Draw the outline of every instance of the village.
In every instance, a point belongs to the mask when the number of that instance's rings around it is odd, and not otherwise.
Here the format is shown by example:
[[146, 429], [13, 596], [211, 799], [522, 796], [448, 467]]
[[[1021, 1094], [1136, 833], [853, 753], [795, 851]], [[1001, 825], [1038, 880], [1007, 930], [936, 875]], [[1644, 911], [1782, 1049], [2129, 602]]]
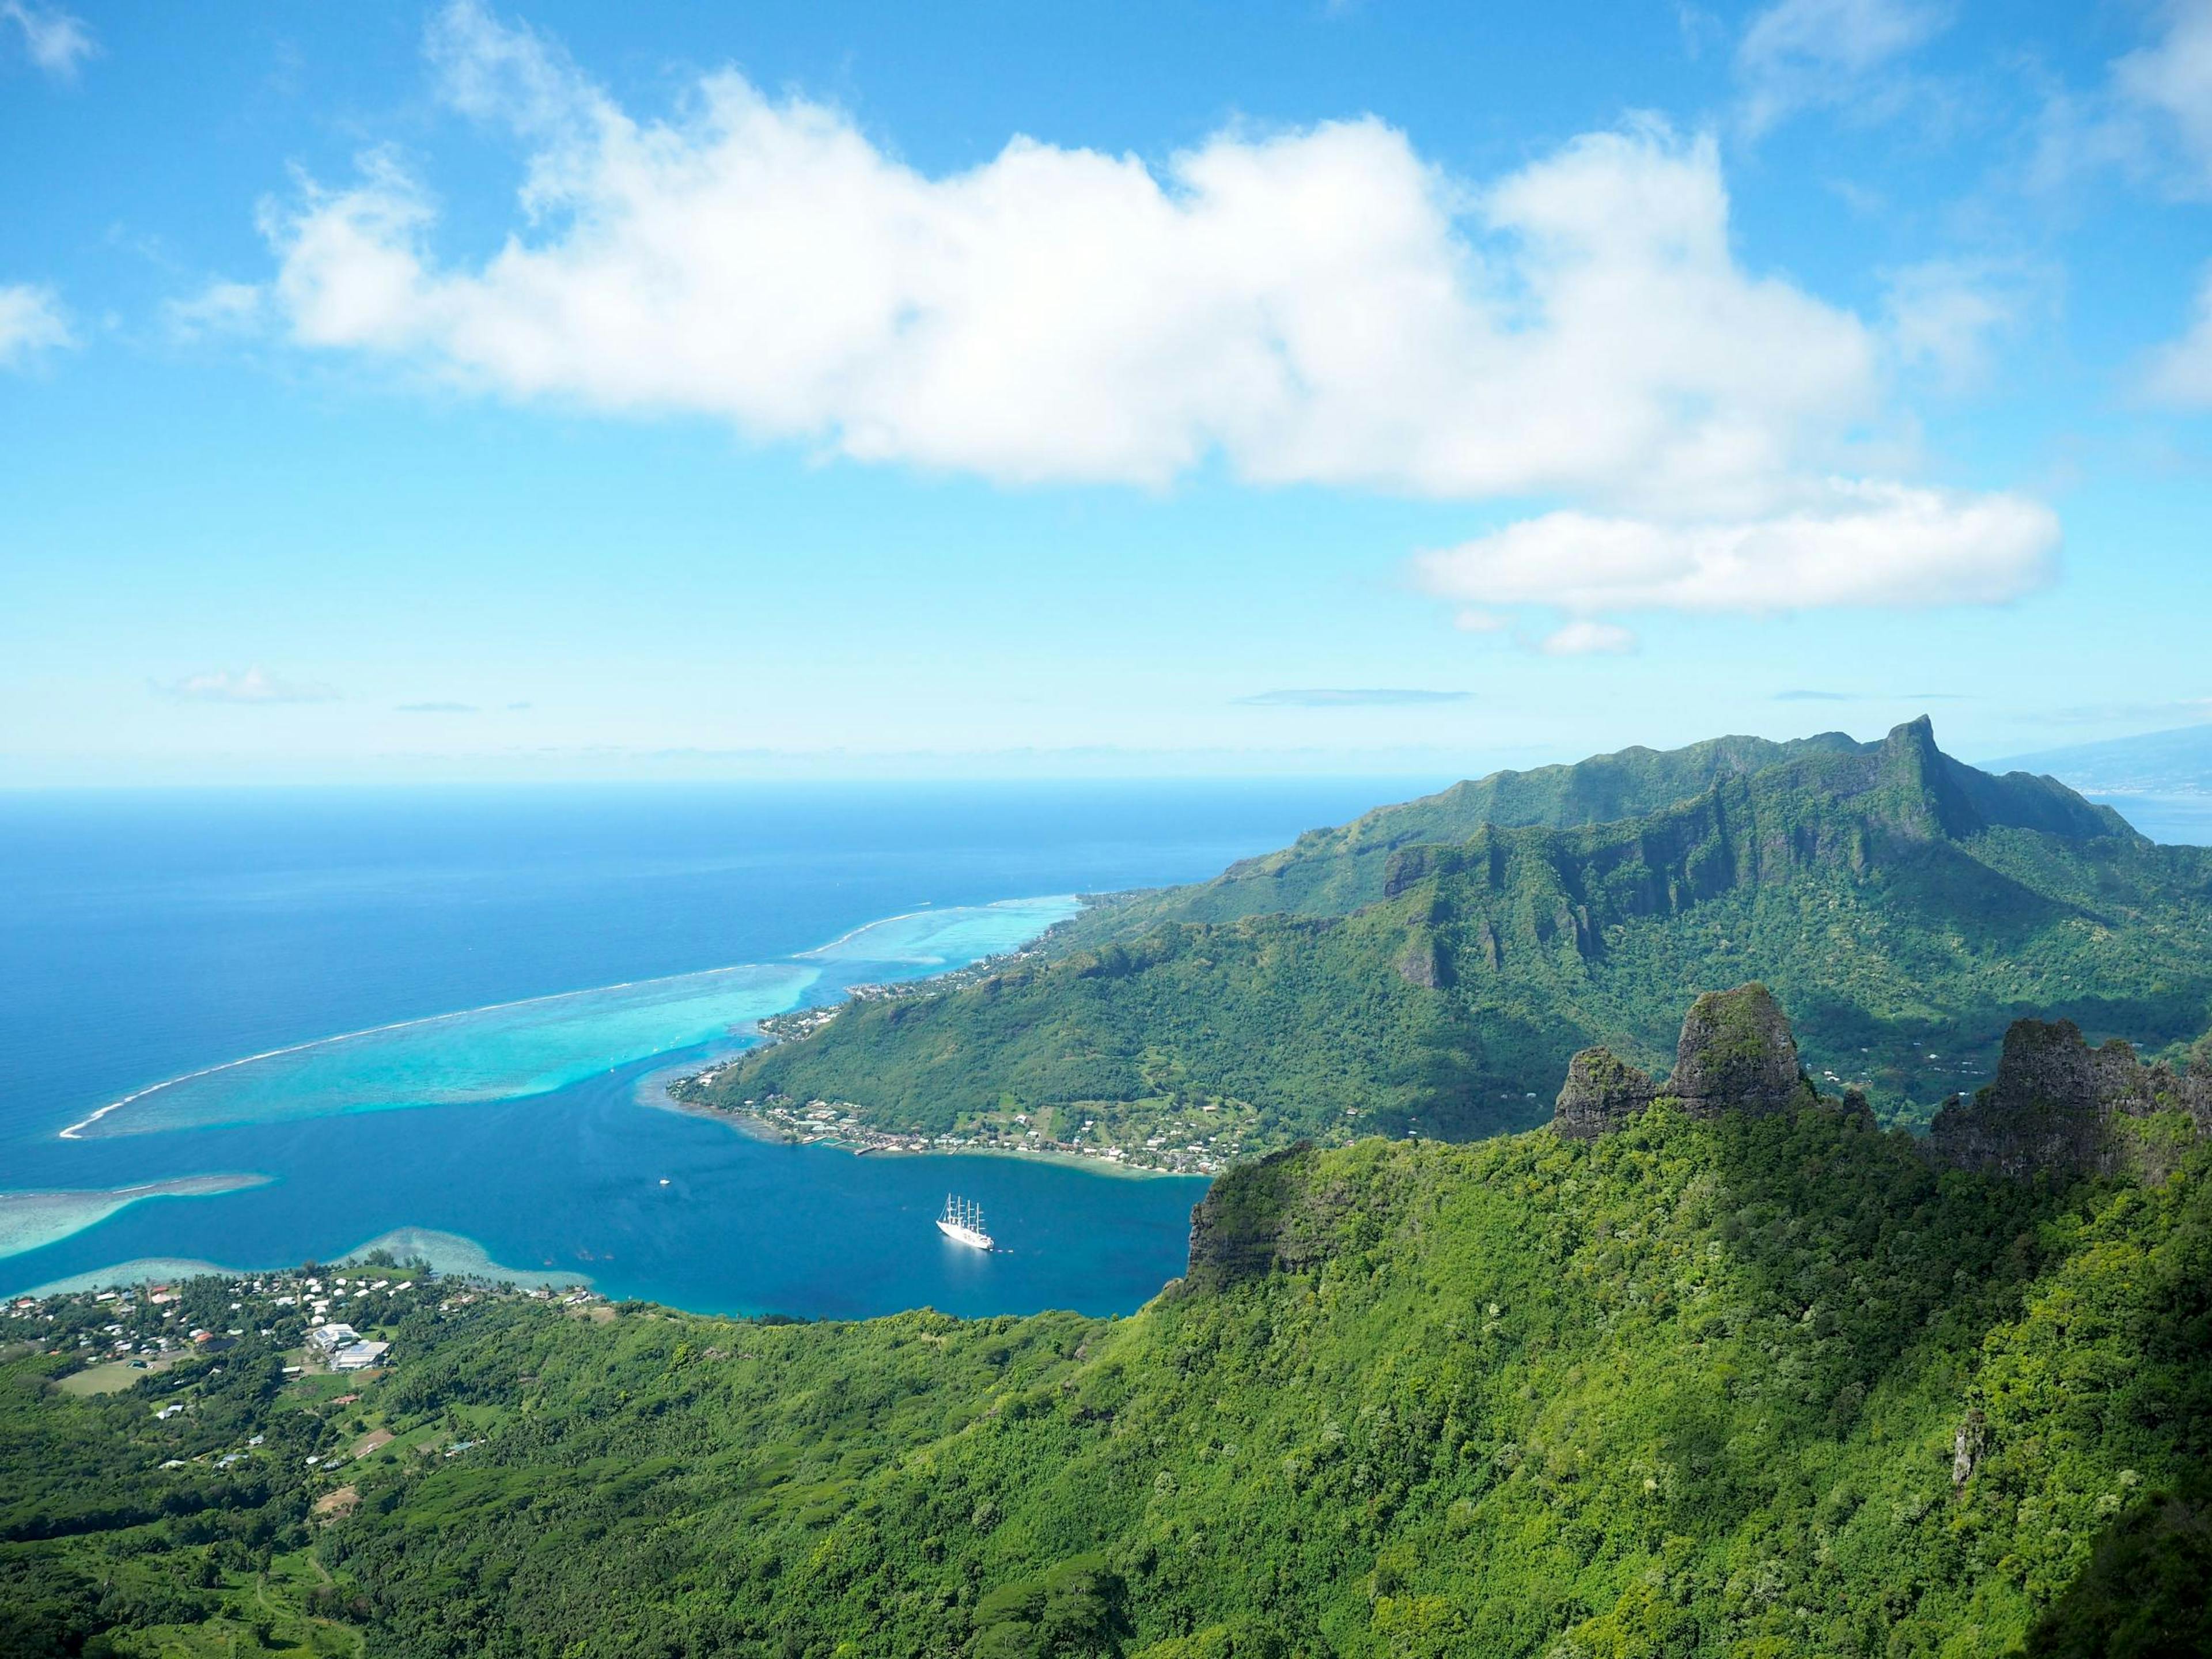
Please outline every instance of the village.
[[1092, 1103], [971, 1115], [953, 1131], [939, 1133], [886, 1130], [866, 1123], [857, 1103], [816, 1099], [801, 1102], [771, 1095], [722, 1107], [702, 1091], [730, 1063], [686, 1080], [702, 1087], [670, 1094], [687, 1109], [724, 1119], [743, 1118], [750, 1127], [793, 1144], [833, 1146], [859, 1155], [974, 1153], [1082, 1160], [1135, 1173], [1214, 1176], [1242, 1153], [1243, 1121], [1253, 1110], [1241, 1103], [1212, 1100], [1184, 1109], [1177, 1120], [1163, 1125], [1156, 1109], [1167, 1102]]

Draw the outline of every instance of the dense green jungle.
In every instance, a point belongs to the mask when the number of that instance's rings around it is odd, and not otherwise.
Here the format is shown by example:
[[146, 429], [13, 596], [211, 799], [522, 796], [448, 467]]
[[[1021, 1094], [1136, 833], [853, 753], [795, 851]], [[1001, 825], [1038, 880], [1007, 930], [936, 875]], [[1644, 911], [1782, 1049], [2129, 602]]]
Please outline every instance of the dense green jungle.
[[[729, 1319], [444, 1279], [392, 1261], [19, 1300], [0, 1309], [0, 1652], [27, 1656], [374, 1656], [374, 1659], [1116, 1656], [1120, 1659], [1908, 1656], [2180, 1656], [2212, 1647], [2212, 981], [2204, 854], [2154, 846], [2049, 780], [1987, 777], [1942, 756], [1922, 723], [1875, 744], [1723, 742], [1482, 781], [1316, 836], [1206, 885], [1101, 903], [1038, 952], [948, 986], [866, 1002], [746, 1063], [744, 1088], [884, 1068], [875, 1110], [896, 1118], [1107, 1100], [1129, 1113], [1237, 1109], [1251, 1145], [1194, 1212], [1188, 1271], [1131, 1316], [956, 1319], [924, 1310], [858, 1323]], [[302, 1348], [319, 1306], [338, 1296], [357, 1328], [392, 1344], [375, 1370], [331, 1375]]]
[[118, 1305], [82, 1294], [11, 1306], [0, 1388], [0, 1637], [10, 1654], [1148, 1656], [2174, 1655], [2207, 1650], [2212, 1428], [2212, 1044], [2166, 1069], [2032, 1021], [2009, 1038], [1998, 1083], [1920, 1140], [1804, 1081], [1786, 1039], [1708, 1019], [1704, 1059], [1677, 1058], [1679, 1086], [1587, 1133], [1547, 1128], [1465, 1146], [1368, 1138], [1340, 1150], [1297, 1146], [1224, 1176], [1194, 1216], [1189, 1272], [1133, 1317], [955, 1320], [925, 1310], [850, 1325], [735, 1321], [407, 1279], [356, 1316], [389, 1334], [396, 1363], [361, 1380], [285, 1371], [303, 1319], [274, 1303], [293, 1276], [180, 1286], [169, 1318], [240, 1321], [240, 1337], [112, 1395], [64, 1391]]
[[1835, 734], [1785, 744], [1731, 737], [1667, 753], [1642, 750], [1469, 783], [1321, 832], [1201, 885], [1109, 899], [996, 972], [853, 1004], [803, 1038], [768, 1046], [694, 1092], [704, 1105], [834, 1100], [885, 1131], [1018, 1139], [1037, 1123], [1062, 1145], [1154, 1162], [1146, 1143], [1213, 1133], [1237, 1153], [1381, 1132], [1463, 1140], [1541, 1123], [1570, 1054], [1595, 1042], [1647, 1066], [1664, 1060], [1683, 1006], [1701, 990], [1758, 978], [1788, 1004], [1814, 1073], [1832, 1089], [1860, 1087], [1884, 1121], [1924, 1124], [1945, 1097], [1988, 1079], [2012, 1019], [2049, 1013], [2154, 1050], [2195, 1036], [2212, 1001], [2212, 850], [2156, 845], [2048, 777], [1986, 775], [1942, 754], [1924, 718], [1867, 744]]

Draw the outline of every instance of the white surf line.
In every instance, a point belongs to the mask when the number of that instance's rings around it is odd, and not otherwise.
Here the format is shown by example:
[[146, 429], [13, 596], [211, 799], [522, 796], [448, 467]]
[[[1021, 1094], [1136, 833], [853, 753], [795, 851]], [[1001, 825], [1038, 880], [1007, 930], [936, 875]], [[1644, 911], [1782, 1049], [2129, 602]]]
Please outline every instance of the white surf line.
[[[82, 1133], [115, 1110], [168, 1088], [263, 1060], [416, 1026], [615, 990], [637, 988], [679, 981], [738, 972], [748, 968], [773, 968], [775, 963], [745, 963], [553, 994], [404, 1020], [280, 1047], [202, 1068], [155, 1083], [111, 1102], [57, 1133], [58, 1139], [82, 1140]], [[783, 960], [796, 963], [820, 955], [874, 927], [915, 917], [1078, 899], [1075, 894], [1055, 894], [996, 901], [982, 905], [918, 909], [863, 923], [824, 945], [796, 953]]]
[[795, 953], [794, 959], [815, 957], [829, 951], [872, 929], [901, 921], [920, 916], [948, 914], [953, 909], [969, 907], [949, 907], [944, 911], [927, 908], [878, 919], [860, 925], [821, 945]]
[[111, 1102], [58, 1133], [58, 1139], [73, 1140], [83, 1139], [80, 1132], [122, 1107], [171, 1087], [258, 1061], [421, 1025], [453, 1020], [476, 1014], [505, 1011], [609, 991], [643, 988], [680, 981], [735, 973], [749, 968], [771, 967], [775, 964], [747, 963], [559, 993], [408, 1019], [281, 1047], [202, 1068], [158, 1082]]
[[793, 954], [793, 961], [821, 955], [869, 931], [899, 921], [924, 916], [952, 915], [963, 913], [1007, 908], [1021, 905], [1078, 901], [1078, 894], [1052, 894], [989, 902], [986, 904], [925, 908], [879, 919], [858, 926], [825, 944]]

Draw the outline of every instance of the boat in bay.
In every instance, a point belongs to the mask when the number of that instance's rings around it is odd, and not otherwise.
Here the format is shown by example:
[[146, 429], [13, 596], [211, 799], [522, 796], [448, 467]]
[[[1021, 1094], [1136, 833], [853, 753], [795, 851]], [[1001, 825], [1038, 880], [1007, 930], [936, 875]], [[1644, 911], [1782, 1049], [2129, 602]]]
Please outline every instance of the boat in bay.
[[986, 1230], [980, 1206], [948, 1194], [945, 1212], [937, 1219], [938, 1229], [949, 1239], [963, 1246], [988, 1252], [994, 1248], [994, 1242]]

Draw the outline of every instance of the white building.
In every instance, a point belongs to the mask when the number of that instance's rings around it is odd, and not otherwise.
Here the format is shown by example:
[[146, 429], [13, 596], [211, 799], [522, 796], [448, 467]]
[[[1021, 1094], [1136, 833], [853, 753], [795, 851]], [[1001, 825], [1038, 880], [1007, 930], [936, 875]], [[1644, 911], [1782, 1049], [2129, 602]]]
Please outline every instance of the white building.
[[309, 1348], [326, 1357], [358, 1340], [357, 1333], [348, 1324], [333, 1322], [319, 1325], [307, 1334], [306, 1343]]
[[343, 1372], [358, 1370], [377, 1364], [389, 1348], [389, 1343], [377, 1340], [356, 1340], [337, 1349], [331, 1357], [330, 1363], [334, 1370]]

